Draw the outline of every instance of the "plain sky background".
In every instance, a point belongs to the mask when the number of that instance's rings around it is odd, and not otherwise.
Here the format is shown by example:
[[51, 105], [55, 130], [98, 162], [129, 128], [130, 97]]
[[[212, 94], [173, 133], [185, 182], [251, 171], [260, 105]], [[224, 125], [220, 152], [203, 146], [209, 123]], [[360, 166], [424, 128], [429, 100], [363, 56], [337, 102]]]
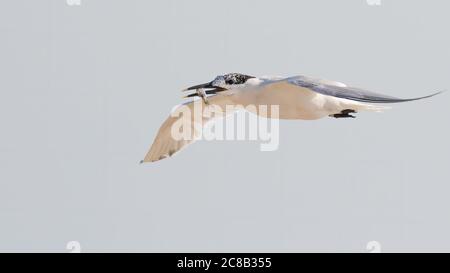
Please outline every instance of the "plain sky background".
[[68, 6], [65, 0], [1, 0], [0, 8], [0, 251], [65, 251], [67, 241], [79, 240], [83, 251], [258, 251], [312, 251], [365, 252], [367, 242], [377, 240], [385, 251], [450, 251], [450, 93], [432, 99], [396, 105], [385, 113], [360, 113], [356, 119], [324, 119], [316, 121], [281, 121], [280, 126], [280, 146], [276, 152], [260, 152], [259, 142], [233, 141], [200, 141], [172, 158], [151, 164], [138, 164], [148, 150], [159, 127], [173, 106], [182, 102], [180, 89], [211, 80], [218, 74], [240, 72], [256, 76], [269, 75], [291, 76], [301, 74], [326, 78], [399, 97], [412, 97], [450, 88], [450, 2], [446, 1], [381, 0], [381, 6], [369, 6], [365, 0], [263, 1], [222, 0], [185, 1], [81, 0], [81, 6]]

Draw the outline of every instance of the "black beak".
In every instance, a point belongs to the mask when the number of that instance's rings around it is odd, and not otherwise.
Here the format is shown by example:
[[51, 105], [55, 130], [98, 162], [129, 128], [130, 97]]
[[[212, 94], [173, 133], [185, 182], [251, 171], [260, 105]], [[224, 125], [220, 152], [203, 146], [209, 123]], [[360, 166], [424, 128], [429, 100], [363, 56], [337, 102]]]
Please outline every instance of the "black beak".
[[[208, 89], [210, 90], [205, 90], [205, 93], [208, 95], [227, 90], [228, 89], [220, 87], [214, 86], [213, 87], [212, 82], [208, 82], [208, 83], [201, 84], [189, 87], [181, 91], [186, 91], [202, 89]], [[184, 97], [186, 98], [190, 97], [194, 97], [199, 96], [198, 93], [199, 92], [195, 92]]]
[[212, 82], [208, 82], [208, 83], [201, 84], [193, 86], [190, 87], [183, 90], [181, 91], [195, 90], [200, 89], [215, 88], [212, 84]]

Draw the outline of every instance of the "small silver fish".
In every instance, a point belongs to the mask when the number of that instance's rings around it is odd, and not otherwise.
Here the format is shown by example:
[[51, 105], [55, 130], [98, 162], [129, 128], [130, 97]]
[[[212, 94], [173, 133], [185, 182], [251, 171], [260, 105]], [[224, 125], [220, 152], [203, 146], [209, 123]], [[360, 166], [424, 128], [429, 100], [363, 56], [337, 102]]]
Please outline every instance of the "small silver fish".
[[207, 99], [207, 95], [204, 89], [202, 88], [198, 88], [200, 89], [196, 89], [196, 91], [199, 97], [201, 97], [205, 104], [209, 104], [208, 100]]

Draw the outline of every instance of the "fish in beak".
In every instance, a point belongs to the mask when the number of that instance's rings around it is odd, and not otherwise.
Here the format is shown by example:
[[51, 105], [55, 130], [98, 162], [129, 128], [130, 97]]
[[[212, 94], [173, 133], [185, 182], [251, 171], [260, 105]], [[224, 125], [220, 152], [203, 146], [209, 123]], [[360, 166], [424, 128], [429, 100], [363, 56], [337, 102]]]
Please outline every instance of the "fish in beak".
[[[201, 97], [207, 105], [207, 103], [206, 96], [215, 94], [219, 92], [227, 90], [226, 88], [218, 87], [213, 85], [213, 82], [209, 82], [207, 83], [201, 84], [189, 87], [181, 91], [187, 91], [194, 90], [197, 92], [184, 96], [184, 98], [195, 97]], [[206, 90], [203, 89], [208, 89]]]

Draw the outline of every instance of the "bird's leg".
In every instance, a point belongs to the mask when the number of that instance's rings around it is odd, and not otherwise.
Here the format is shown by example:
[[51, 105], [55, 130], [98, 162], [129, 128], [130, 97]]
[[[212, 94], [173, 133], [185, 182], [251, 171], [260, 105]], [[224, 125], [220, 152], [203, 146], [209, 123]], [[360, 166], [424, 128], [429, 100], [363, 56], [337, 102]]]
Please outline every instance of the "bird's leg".
[[330, 116], [330, 117], [339, 118], [355, 118], [355, 116], [349, 114], [352, 113], [356, 113], [356, 111], [352, 109], [346, 109], [344, 110], [343, 110], [339, 113], [331, 115]]

